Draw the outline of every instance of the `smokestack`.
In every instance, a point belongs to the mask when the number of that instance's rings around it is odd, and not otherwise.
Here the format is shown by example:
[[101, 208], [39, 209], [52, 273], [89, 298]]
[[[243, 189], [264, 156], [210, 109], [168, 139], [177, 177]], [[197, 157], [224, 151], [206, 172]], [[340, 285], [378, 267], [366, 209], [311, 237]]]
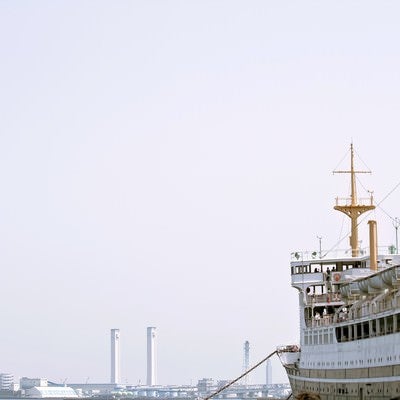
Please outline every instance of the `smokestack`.
[[266, 385], [271, 385], [272, 383], [272, 370], [271, 361], [269, 358], [266, 362]]
[[120, 333], [119, 329], [111, 329], [111, 383], [116, 384], [120, 383], [120, 342], [119, 344], [120, 338]]
[[156, 345], [155, 340], [156, 338], [155, 327], [148, 327], [147, 330], [147, 385], [152, 386], [156, 385]]
[[373, 271], [377, 271], [377, 252], [378, 254], [377, 247], [377, 234], [376, 221], [372, 220], [370, 220], [369, 222], [368, 220], [369, 228], [370, 250], [370, 269]]

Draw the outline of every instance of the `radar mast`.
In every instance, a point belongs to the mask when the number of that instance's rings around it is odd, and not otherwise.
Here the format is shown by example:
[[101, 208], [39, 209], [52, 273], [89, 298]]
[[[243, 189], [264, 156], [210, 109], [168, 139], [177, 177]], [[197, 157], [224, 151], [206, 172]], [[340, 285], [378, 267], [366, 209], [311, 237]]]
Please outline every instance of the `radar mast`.
[[[371, 173], [371, 171], [356, 171], [354, 168], [354, 156], [353, 143], [351, 143], [351, 164], [350, 171], [343, 170], [333, 171], [335, 173], [350, 173], [351, 177], [351, 190], [350, 199], [347, 198], [343, 199], [336, 198], [336, 204], [333, 209], [343, 212], [351, 219], [351, 229], [350, 244], [352, 252], [352, 257], [359, 257], [358, 229], [358, 225], [357, 220], [360, 215], [367, 211], [375, 209], [375, 205], [373, 205], [373, 196], [371, 192], [369, 199], [357, 199], [356, 180], [356, 173]], [[370, 201], [367, 205], [365, 200]], [[366, 203], [364, 205], [362, 200]]]

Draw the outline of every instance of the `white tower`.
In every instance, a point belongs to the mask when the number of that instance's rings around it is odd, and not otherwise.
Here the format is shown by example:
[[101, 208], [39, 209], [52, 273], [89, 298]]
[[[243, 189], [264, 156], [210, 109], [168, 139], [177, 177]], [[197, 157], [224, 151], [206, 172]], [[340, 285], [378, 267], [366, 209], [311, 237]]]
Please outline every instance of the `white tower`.
[[155, 340], [156, 338], [155, 327], [147, 327], [147, 385], [152, 386], [156, 385], [156, 345]]
[[[249, 368], [249, 360], [250, 346], [249, 341], [245, 341], [244, 346], [244, 351], [243, 368], [243, 372], [246, 372]], [[249, 375], [247, 374], [244, 378], [244, 383], [246, 386], [249, 382], [249, 378], [248, 380]]]
[[119, 329], [111, 329], [111, 383], [116, 384], [120, 383], [120, 333]]
[[266, 385], [271, 385], [272, 383], [272, 370], [271, 361], [269, 358], [266, 362]]

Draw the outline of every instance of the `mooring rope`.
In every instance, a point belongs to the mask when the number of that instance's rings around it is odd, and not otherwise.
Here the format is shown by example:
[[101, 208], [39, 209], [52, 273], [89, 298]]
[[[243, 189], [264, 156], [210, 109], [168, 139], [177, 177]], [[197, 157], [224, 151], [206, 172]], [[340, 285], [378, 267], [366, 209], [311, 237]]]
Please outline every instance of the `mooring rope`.
[[208, 400], [210, 399], [224, 390], [229, 387], [248, 374], [259, 366], [275, 354], [277, 353], [276, 349], [275, 351], [271, 353], [266, 357], [252, 367], [246, 371], [241, 375], [227, 384], [222, 387], [207, 397], [202, 400]]

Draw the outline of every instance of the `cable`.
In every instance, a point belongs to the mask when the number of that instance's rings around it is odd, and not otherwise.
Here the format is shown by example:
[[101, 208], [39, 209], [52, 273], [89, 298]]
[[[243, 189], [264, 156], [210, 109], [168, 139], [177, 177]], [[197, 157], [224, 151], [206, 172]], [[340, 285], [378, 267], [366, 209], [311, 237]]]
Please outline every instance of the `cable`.
[[202, 400], [208, 400], [210, 399], [224, 390], [248, 374], [259, 366], [275, 354], [277, 353], [276, 349], [275, 351], [271, 353], [266, 357], [241, 375], [213, 393], [207, 397]]

